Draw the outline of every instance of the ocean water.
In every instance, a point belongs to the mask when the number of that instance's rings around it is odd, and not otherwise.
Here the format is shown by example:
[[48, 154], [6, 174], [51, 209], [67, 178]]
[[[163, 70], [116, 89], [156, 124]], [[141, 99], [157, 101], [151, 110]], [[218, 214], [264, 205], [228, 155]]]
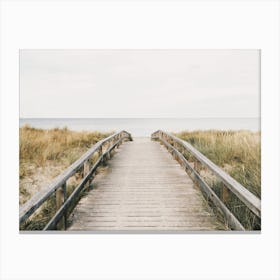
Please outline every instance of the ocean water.
[[20, 118], [20, 126], [27, 124], [33, 127], [47, 129], [58, 127], [61, 128], [66, 127], [72, 130], [79, 130], [77, 131], [85, 130], [105, 132], [113, 131], [126, 130], [136, 137], [148, 137], [156, 130], [161, 129], [170, 132], [179, 132], [185, 130], [191, 131], [194, 130], [207, 130], [211, 129], [228, 130], [243, 130], [260, 131], [260, 119], [256, 118]]

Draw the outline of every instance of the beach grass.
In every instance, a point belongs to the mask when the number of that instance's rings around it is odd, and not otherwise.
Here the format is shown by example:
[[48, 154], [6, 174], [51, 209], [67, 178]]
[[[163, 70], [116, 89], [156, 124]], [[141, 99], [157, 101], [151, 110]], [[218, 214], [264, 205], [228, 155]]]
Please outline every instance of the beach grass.
[[[261, 136], [260, 132], [254, 132], [242, 130], [238, 131], [227, 131], [215, 130], [201, 131], [183, 131], [176, 134], [176, 136], [188, 142], [208, 158], [224, 170], [231, 176], [251, 192], [258, 197], [261, 198]], [[260, 221], [247, 210], [244, 205], [233, 198], [229, 206], [229, 207], [234, 208], [233, 211], [247, 229], [260, 229]], [[219, 181], [215, 181], [210, 174], [203, 173], [211, 184], [213, 189], [219, 194], [221, 189], [221, 184]]]
[[[80, 131], [71, 131], [66, 127], [62, 129], [56, 128], [47, 130], [34, 128], [26, 125], [21, 127], [19, 132], [20, 140], [19, 153], [20, 163], [28, 162], [37, 166], [43, 166], [52, 161], [58, 161], [67, 165], [69, 165], [74, 162], [81, 153], [84, 152], [97, 142], [111, 134], [107, 133]], [[23, 165], [21, 165], [22, 169], [20, 171], [20, 179], [26, 175], [25, 170]]]
[[[20, 181], [19, 186], [19, 200], [20, 206], [27, 201], [35, 194], [48, 184], [65, 169], [85, 153], [92, 145], [113, 133], [112, 132], [106, 133], [83, 131], [73, 131], [66, 128], [40, 129], [25, 125], [19, 129], [19, 177]], [[23, 227], [25, 229], [42, 229], [55, 210], [54, 203], [54, 197], [48, 201], [37, 211], [33, 218], [28, 220]], [[78, 173], [70, 181], [68, 190], [70, 193], [81, 178]]]

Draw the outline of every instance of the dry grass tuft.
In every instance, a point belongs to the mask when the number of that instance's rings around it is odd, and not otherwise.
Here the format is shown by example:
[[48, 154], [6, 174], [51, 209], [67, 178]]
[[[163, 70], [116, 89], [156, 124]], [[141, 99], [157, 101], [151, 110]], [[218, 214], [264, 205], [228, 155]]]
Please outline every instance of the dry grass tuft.
[[[20, 128], [20, 161], [34, 164], [37, 166], [43, 166], [50, 161], [59, 161], [67, 165], [69, 165], [74, 162], [81, 153], [87, 150], [95, 143], [105, 137], [109, 136], [111, 133], [104, 134], [98, 132], [76, 131], [72, 131], [66, 128], [60, 129], [57, 128], [48, 130], [33, 128], [27, 125]], [[20, 177], [26, 176], [25, 169], [20, 169]]]

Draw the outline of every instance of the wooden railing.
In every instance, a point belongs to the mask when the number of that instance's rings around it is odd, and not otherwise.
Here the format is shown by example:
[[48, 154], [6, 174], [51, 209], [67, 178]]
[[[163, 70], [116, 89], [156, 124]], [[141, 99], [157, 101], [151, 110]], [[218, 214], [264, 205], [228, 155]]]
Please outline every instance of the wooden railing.
[[[257, 217], [261, 220], [261, 200], [249, 191], [228, 174], [197, 150], [189, 143], [173, 135], [160, 130], [158, 130], [152, 134], [151, 138], [162, 142], [165, 146], [185, 169], [193, 180], [197, 183], [201, 190], [207, 198], [211, 200], [214, 205], [221, 211], [230, 228], [237, 230], [245, 230], [244, 226], [241, 223], [229, 209], [226, 205], [229, 199], [231, 194], [233, 194]], [[202, 177], [199, 172], [198, 163], [199, 163], [213, 173], [222, 183], [220, 194], [220, 198], [213, 190]], [[186, 159], [185, 154], [188, 153], [196, 160], [193, 165]]]
[[[110, 153], [126, 139], [133, 141], [131, 135], [125, 131], [121, 131], [110, 136], [98, 142], [82, 156], [70, 166], [61, 174], [53, 180], [51, 184], [35, 195], [20, 208], [19, 221], [20, 225], [26, 221], [35, 211], [55, 193], [56, 197], [56, 213], [47, 224], [43, 230], [58, 229], [66, 229], [67, 223], [67, 210], [75, 201], [83, 189], [84, 190], [89, 184], [89, 183], [93, 178], [98, 167], [108, 159], [110, 158]], [[67, 180], [81, 170], [83, 168], [83, 178], [79, 184], [67, 198]], [[93, 158], [95, 158], [91, 167], [90, 164]]]

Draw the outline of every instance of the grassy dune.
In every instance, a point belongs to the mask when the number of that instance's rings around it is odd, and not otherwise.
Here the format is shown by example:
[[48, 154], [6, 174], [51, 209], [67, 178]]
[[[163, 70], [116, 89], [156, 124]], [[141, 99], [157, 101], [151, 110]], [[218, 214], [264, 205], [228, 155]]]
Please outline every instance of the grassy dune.
[[[261, 145], [260, 132], [240, 131], [222, 131], [210, 130], [208, 131], [196, 131], [190, 132], [184, 131], [175, 135], [178, 137], [189, 142], [197, 149], [212, 161], [223, 169], [251, 192], [260, 198], [261, 196]], [[242, 205], [234, 205], [236, 214], [243, 222], [247, 228], [252, 229], [260, 227], [259, 222], [254, 219]], [[213, 188], [218, 191], [220, 186], [218, 182], [214, 182]]]
[[81, 131], [83, 132], [72, 131], [66, 128], [62, 129], [57, 128], [48, 130], [32, 128], [27, 125], [20, 129], [20, 170], [20, 178], [26, 176], [26, 170], [22, 164], [26, 163], [33, 164], [37, 166], [43, 166], [52, 161], [58, 161], [66, 165], [68, 165], [75, 161], [79, 155], [101, 139], [108, 136], [110, 134], [104, 134], [97, 132], [89, 132]]
[[[97, 132], [89, 132], [81, 131], [83, 132], [72, 131], [66, 128], [60, 129], [57, 128], [48, 130], [33, 128], [27, 125], [20, 128], [19, 150], [20, 170], [20, 179], [23, 179], [41, 171], [45, 168], [52, 166], [56, 166], [59, 170], [64, 169], [76, 160], [94, 144], [110, 134], [111, 133], [105, 134]], [[24, 190], [20, 189], [20, 194], [25, 193], [32, 190]], [[57, 172], [54, 172], [53, 177], [55, 177]]]
[[[35, 193], [39, 191], [53, 180], [58, 175], [90, 148], [94, 144], [112, 133], [87, 132], [85, 131], [72, 131], [66, 128], [60, 129], [57, 128], [48, 130], [33, 128], [27, 125], [20, 128], [19, 135], [19, 161], [20, 159], [19, 174], [20, 181], [19, 188], [20, 205], [24, 203], [32, 197]], [[36, 223], [28, 222], [25, 228], [30, 229], [41, 229], [51, 215], [52, 210], [54, 209], [54, 201], [51, 200], [35, 214]], [[72, 178], [73, 187], [80, 178]]]

